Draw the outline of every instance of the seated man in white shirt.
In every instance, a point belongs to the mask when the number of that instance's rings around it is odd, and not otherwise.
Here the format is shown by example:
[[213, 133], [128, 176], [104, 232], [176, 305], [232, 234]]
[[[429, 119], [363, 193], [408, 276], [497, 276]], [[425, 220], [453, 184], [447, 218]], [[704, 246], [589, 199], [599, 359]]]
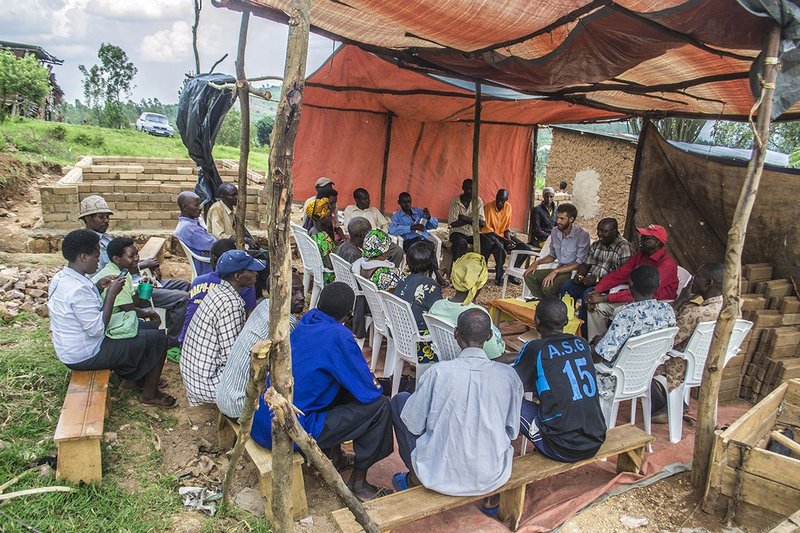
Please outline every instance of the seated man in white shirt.
[[[462, 350], [459, 358], [434, 364], [421, 378], [414, 393], [400, 392], [391, 401], [392, 413], [399, 453], [409, 471], [393, 475], [393, 485], [396, 491], [420, 484], [434, 491], [453, 496], [471, 496], [491, 493], [507, 482], [511, 474], [513, 451], [512, 442], [518, 435], [523, 386], [513, 367], [489, 360], [481, 346], [491, 338], [491, 320], [486, 312], [480, 309], [469, 309], [460, 314], [454, 336]], [[497, 510], [484, 506], [484, 512], [493, 516]]]
[[[371, 206], [371, 200], [369, 192], [365, 189], [361, 188], [356, 188], [352, 194], [356, 205], [349, 205], [345, 207], [343, 215], [343, 226], [348, 227], [351, 220], [356, 217], [361, 217], [367, 220], [370, 224], [370, 229], [380, 229], [389, 234], [389, 221], [381, 212], [378, 208]], [[393, 242], [390, 246], [388, 254], [389, 260], [399, 267], [402, 261], [404, 253], [403, 249]]]

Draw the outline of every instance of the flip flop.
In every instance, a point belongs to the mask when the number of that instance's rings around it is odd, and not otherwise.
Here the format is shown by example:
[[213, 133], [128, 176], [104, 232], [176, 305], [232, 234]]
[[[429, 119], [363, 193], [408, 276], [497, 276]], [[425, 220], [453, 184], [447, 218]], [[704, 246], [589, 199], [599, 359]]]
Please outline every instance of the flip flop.
[[408, 489], [408, 480], [407, 480], [409, 472], [401, 472], [393, 475], [392, 480], [392, 485], [395, 491], [399, 492]]
[[172, 347], [167, 352], [167, 359], [172, 362], [177, 364], [180, 360], [181, 352], [179, 347]]
[[167, 394], [163, 394], [157, 399], [153, 401], [144, 401], [140, 399], [140, 404], [146, 407], [158, 407], [162, 408], [169, 409], [177, 407], [178, 403], [176, 398]]
[[489, 508], [482, 506], [480, 507], [480, 511], [486, 515], [493, 518], [496, 517], [499, 511], [499, 505]]
[[169, 385], [169, 381], [165, 378], [161, 378], [157, 385], [158, 390], [159, 389], [163, 389], [168, 387]]

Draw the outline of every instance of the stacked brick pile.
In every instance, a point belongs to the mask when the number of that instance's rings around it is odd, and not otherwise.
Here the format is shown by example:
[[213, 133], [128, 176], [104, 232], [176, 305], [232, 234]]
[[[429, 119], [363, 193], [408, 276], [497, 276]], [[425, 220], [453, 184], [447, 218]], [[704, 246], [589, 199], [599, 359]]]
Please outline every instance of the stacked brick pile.
[[800, 377], [800, 303], [792, 281], [788, 279], [773, 279], [772, 265], [766, 263], [743, 265], [742, 296], [742, 317], [753, 322], [753, 328], [742, 346], [741, 367], [742, 376], [738, 396], [754, 403], [758, 402], [784, 381]]
[[[103, 196], [115, 214], [109, 231], [152, 230], [170, 230], [175, 227], [179, 213], [176, 202], [178, 194], [183, 191], [194, 190], [198, 169], [190, 159], [160, 158], [102, 157], [85, 157], [58, 182], [52, 185], [40, 187], [42, 211], [43, 229], [69, 230], [80, 226], [77, 216], [80, 199], [93, 194]], [[262, 199], [263, 176], [250, 172], [247, 219], [251, 228], [260, 228], [259, 222], [266, 211], [266, 204]], [[221, 164], [218, 169], [223, 181], [236, 183], [239, 171]]]

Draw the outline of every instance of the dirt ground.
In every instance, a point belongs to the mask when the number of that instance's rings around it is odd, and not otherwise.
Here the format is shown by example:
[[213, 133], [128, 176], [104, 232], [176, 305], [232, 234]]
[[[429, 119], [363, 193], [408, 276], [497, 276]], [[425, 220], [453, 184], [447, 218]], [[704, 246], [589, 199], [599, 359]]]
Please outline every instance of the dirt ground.
[[[621, 517], [647, 518], [647, 525], [637, 528], [641, 531], [737, 531], [726, 528], [719, 517], [705, 514], [698, 508], [698, 495], [690, 486], [687, 474], [679, 474], [643, 488], [635, 489], [611, 498], [580, 513], [567, 522], [562, 530], [572, 533], [600, 531], [629, 531], [620, 521]], [[168, 362], [163, 373], [170, 383], [167, 392], [178, 397], [180, 406], [171, 411], [145, 411], [155, 420], [168, 422], [155, 425], [153, 445], [163, 451], [162, 471], [176, 475], [186, 485], [200, 485], [214, 489], [220, 488], [227, 461], [226, 453], [217, 446], [216, 423], [216, 409], [210, 406], [188, 407], [177, 364]], [[0, 202], [0, 208], [11, 212], [17, 216], [0, 216], [0, 251], [11, 252], [24, 251], [28, 231], [40, 215], [39, 199], [37, 185], [57, 180], [57, 175], [25, 168], [14, 169], [27, 174], [24, 186], [4, 190]], [[311, 517], [310, 523], [297, 523], [297, 530], [312, 533], [325, 533], [336, 530], [329, 517], [331, 511], [341, 508], [342, 504], [313, 469], [303, 466], [305, 482]], [[241, 462], [233, 488], [234, 496], [246, 488], [258, 489], [257, 472], [251, 462], [245, 459]], [[184, 257], [168, 256], [162, 267], [164, 277], [190, 278], [189, 266]], [[199, 514], [185, 511], [175, 515], [170, 531], [190, 533], [199, 530]], [[500, 288], [490, 282], [478, 296], [479, 304], [500, 296]], [[741, 525], [743, 531], [765, 531], [764, 523], [754, 522]], [[14, 163], [0, 153], [0, 166], [6, 170]], [[125, 400], [131, 409], [140, 409], [137, 400], [130, 398]], [[517, 296], [521, 289], [510, 285], [510, 296]], [[56, 255], [51, 254], [48, 262], [58, 262]], [[445, 289], [445, 296], [451, 294], [451, 289]], [[295, 266], [301, 268], [299, 261], [295, 259]], [[137, 490], [133, 483], [128, 489]], [[124, 438], [124, 425], [120, 437]]]

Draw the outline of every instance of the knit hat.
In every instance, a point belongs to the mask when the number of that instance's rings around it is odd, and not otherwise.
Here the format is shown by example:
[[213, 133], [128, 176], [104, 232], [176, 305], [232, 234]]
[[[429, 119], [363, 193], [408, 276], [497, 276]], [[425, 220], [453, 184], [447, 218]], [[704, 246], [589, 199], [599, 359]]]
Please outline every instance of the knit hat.
[[84, 198], [80, 203], [79, 218], [82, 218], [86, 216], [101, 213], [112, 215], [114, 213], [109, 208], [104, 198], [98, 195], [91, 195]]

